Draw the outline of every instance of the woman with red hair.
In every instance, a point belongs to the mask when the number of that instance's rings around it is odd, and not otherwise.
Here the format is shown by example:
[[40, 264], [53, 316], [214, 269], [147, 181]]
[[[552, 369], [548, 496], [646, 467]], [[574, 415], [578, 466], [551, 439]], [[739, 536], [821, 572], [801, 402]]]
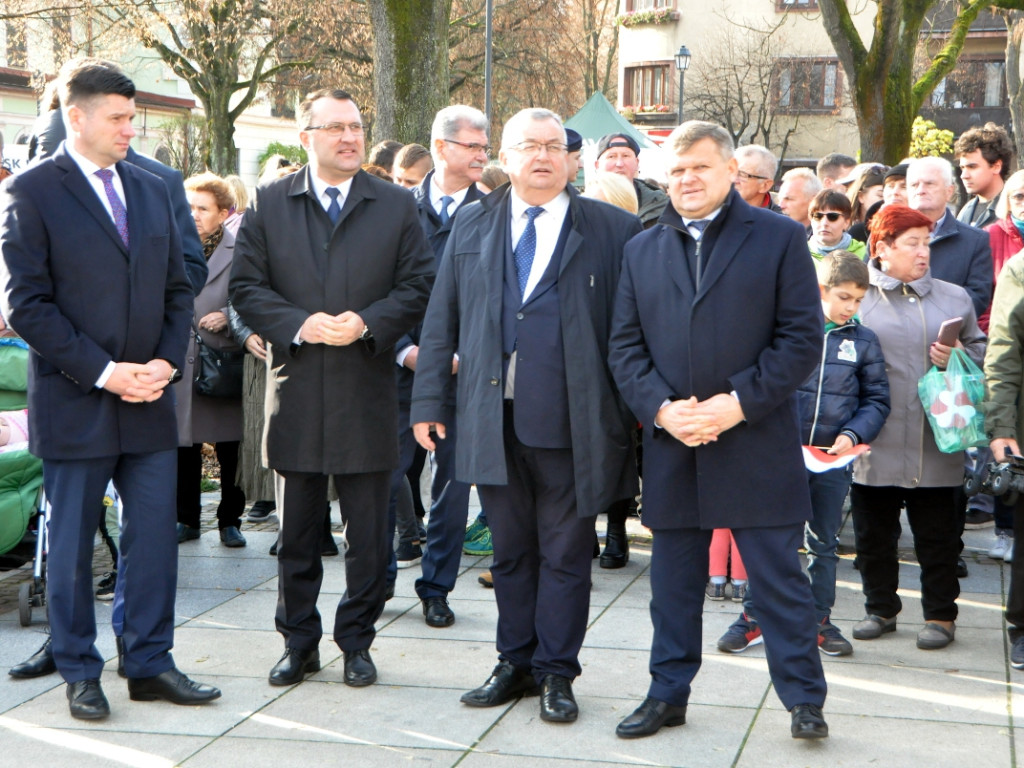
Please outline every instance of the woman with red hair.
[[851, 495], [857, 554], [865, 598], [866, 617], [853, 628], [853, 638], [867, 641], [895, 631], [900, 608], [898, 551], [901, 508], [905, 506], [920, 567], [921, 601], [925, 625], [916, 638], [918, 649], [941, 649], [954, 640], [959, 585], [956, 573], [961, 531], [956, 499], [964, 474], [963, 453], [940, 453], [918, 396], [918, 382], [932, 365], [945, 370], [953, 348], [937, 342], [940, 325], [948, 319], [963, 318], [955, 346], [980, 365], [985, 351], [985, 337], [979, 329], [971, 299], [962, 287], [933, 278], [929, 271], [929, 240], [932, 223], [926, 216], [904, 205], [885, 205], [872, 220], [870, 243], [873, 258], [869, 261], [870, 286], [861, 306], [861, 322], [877, 334], [883, 349], [889, 381], [892, 411], [870, 452], [856, 463]]

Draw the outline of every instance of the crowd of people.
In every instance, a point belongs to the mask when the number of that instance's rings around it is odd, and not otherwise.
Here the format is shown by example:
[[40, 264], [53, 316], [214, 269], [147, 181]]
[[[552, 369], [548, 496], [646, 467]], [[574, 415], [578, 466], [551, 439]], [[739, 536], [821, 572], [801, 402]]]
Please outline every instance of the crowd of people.
[[[203, 444], [212, 445], [220, 467], [219, 536], [224, 547], [244, 547], [243, 522], [279, 518], [277, 627], [285, 650], [268, 675], [270, 685], [295, 685], [320, 668], [322, 557], [340, 553], [332, 534], [329, 499], [338, 500], [345, 529], [345, 587], [332, 627], [350, 687], [371, 686], [379, 674], [369, 648], [399, 568], [420, 567], [415, 587], [427, 626], [443, 629], [457, 621], [449, 602], [463, 552], [494, 557], [481, 582], [496, 595], [498, 663], [481, 686], [460, 697], [467, 706], [488, 707], [539, 693], [541, 720], [568, 723], [580, 714], [573, 692], [587, 622], [592, 564], [619, 569], [630, 560], [626, 522], [642, 498], [642, 523], [653, 533], [651, 682], [646, 699], [615, 730], [624, 739], [684, 724], [692, 682], [701, 664], [702, 601], [731, 599], [744, 607], [717, 645], [732, 654], [764, 641], [770, 675], [798, 739], [826, 738], [824, 656], [850, 655], [856, 648], [833, 622], [838, 535], [849, 498], [866, 610], [851, 636], [865, 642], [895, 632], [900, 612], [898, 538], [905, 509], [921, 571], [920, 650], [939, 650], [955, 640], [964, 525], [996, 526], [991, 556], [1012, 563], [1008, 615], [1014, 668], [1024, 668], [1024, 563], [1013, 560], [1013, 541], [1024, 512], [985, 495], [966, 499], [964, 469], [1017, 454], [1024, 416], [1018, 407], [1024, 358], [1024, 171], [1011, 175], [1013, 145], [1005, 130], [991, 123], [963, 133], [954, 151], [968, 199], [958, 212], [955, 168], [943, 157], [914, 158], [892, 167], [835, 154], [780, 175], [778, 158], [761, 145], [736, 146], [722, 126], [690, 120], [664, 142], [666, 185], [638, 177], [640, 146], [628, 132], [601, 137], [582, 194], [574, 185], [582, 168], [582, 138], [547, 109], [525, 109], [505, 121], [495, 164], [486, 115], [464, 104], [438, 111], [427, 145], [381, 142], [366, 156], [362, 115], [349, 93], [331, 88], [308, 95], [296, 115], [306, 165], [270, 158], [252, 200], [241, 181], [206, 173], [187, 179], [130, 150], [135, 88], [116, 64], [88, 58], [66, 64], [39, 129], [33, 166], [0, 186], [0, 316], [31, 347], [28, 415], [0, 417], [0, 444], [23, 436], [42, 462], [52, 508], [47, 561], [51, 635], [39, 653], [9, 671], [16, 678], [61, 673], [74, 718], [102, 719], [111, 711], [100, 686], [91, 572], [93, 537], [104, 518], [103, 496], [111, 479], [123, 505], [109, 584], [120, 665], [133, 699], [203, 704], [221, 693], [178, 672], [171, 655], [177, 547], [199, 537]], [[918, 381], [933, 367], [944, 371], [955, 354], [985, 366], [988, 444], [971, 453], [939, 451], [918, 394]], [[427, 459], [433, 471], [430, 504], [420, 502], [420, 475]], [[472, 484], [484, 511], [467, 520]], [[600, 514], [608, 515], [604, 550], [594, 530]], [[98, 296], [117, 311], [96, 312]]]

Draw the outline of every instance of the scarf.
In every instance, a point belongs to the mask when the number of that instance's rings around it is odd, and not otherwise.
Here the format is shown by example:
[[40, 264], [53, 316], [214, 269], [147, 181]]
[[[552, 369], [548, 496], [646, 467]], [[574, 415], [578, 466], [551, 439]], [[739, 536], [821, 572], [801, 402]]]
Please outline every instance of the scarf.
[[224, 230], [223, 226], [217, 228], [217, 230], [203, 241], [203, 247], [204, 257], [208, 262], [213, 253], [221, 242], [223, 238]]
[[1010, 218], [1013, 223], [1023, 239], [1024, 239], [1024, 221], [1021, 220], [1010, 214]]
[[809, 243], [812, 251], [822, 255], [829, 253], [835, 250], [847, 249], [852, 241], [852, 237], [848, 232], [844, 232], [844, 234], [836, 245], [830, 246], [826, 246], [819, 240], [817, 236], [811, 236]]

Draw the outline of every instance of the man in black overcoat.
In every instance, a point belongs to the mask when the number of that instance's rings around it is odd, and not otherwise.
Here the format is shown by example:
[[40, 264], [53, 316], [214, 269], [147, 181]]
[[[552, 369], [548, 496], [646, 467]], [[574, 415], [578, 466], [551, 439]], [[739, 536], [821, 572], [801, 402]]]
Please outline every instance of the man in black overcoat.
[[433, 255], [423, 233], [411, 192], [361, 171], [365, 148], [361, 113], [346, 91], [324, 90], [310, 95], [299, 109], [300, 139], [310, 158], [306, 169], [258, 188], [254, 207], [246, 213], [236, 243], [231, 284], [231, 302], [245, 322], [269, 342], [264, 457], [275, 473], [281, 526], [278, 550], [280, 592], [275, 624], [285, 639], [286, 653], [270, 673], [270, 684], [289, 685], [318, 669], [322, 626], [316, 603], [322, 580], [321, 544], [328, 477], [333, 476], [347, 525], [346, 588], [335, 615], [334, 639], [345, 654], [344, 681], [353, 687], [373, 684], [377, 675], [369, 650], [386, 597], [386, 570], [390, 554], [387, 513], [390, 472], [398, 464], [398, 414], [393, 348], [397, 340], [422, 318], [432, 285]]

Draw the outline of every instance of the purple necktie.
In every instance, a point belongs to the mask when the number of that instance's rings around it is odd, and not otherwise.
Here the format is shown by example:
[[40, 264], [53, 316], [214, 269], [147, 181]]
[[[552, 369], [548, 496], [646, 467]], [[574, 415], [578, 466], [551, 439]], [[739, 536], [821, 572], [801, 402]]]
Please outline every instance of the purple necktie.
[[126, 248], [130, 248], [126, 208], [117, 193], [112, 183], [113, 173], [110, 169], [99, 169], [95, 173], [102, 180], [105, 192], [112, 209], [115, 226]]

